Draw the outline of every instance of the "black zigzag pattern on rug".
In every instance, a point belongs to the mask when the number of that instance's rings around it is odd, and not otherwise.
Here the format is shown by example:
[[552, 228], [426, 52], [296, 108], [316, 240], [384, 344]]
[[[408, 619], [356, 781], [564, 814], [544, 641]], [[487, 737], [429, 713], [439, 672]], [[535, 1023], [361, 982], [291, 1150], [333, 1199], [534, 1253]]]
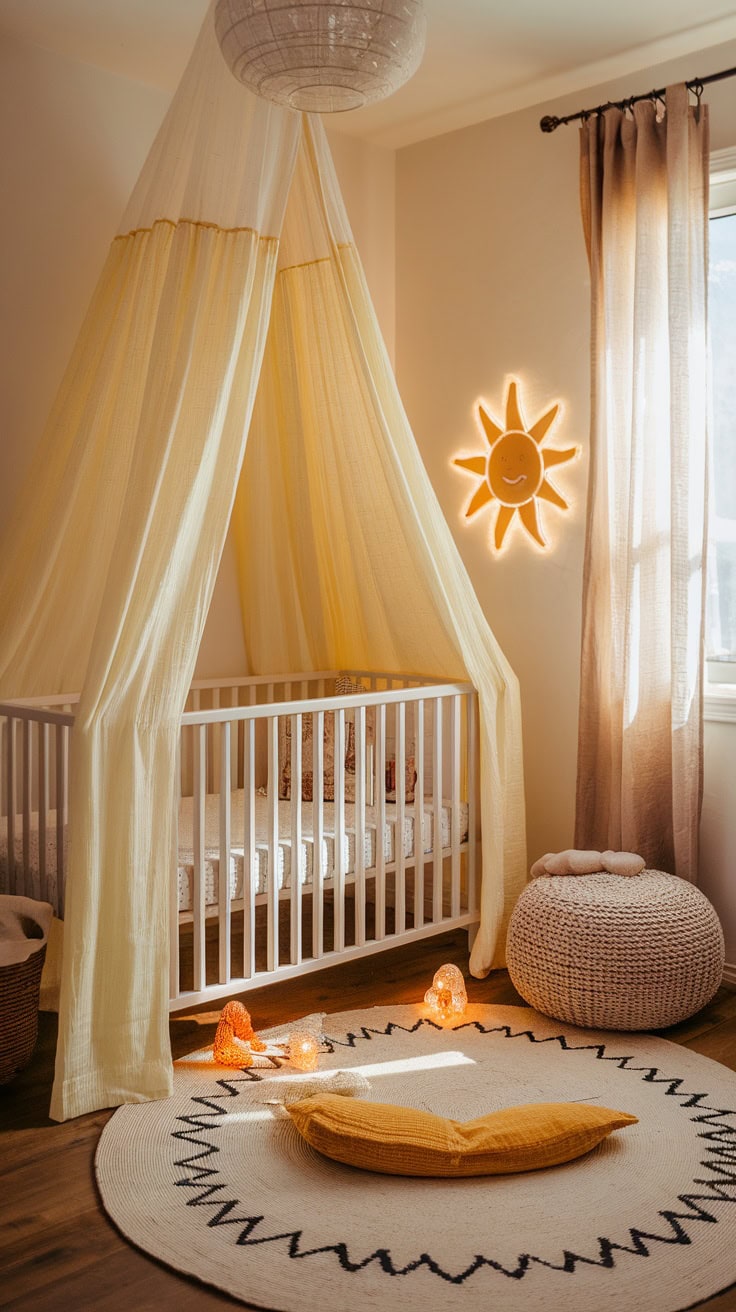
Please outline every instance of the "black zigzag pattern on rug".
[[[454, 1032], [473, 1027], [482, 1034], [499, 1034], [510, 1040], [526, 1040], [534, 1044], [556, 1043], [564, 1051], [590, 1051], [597, 1060], [610, 1062], [652, 1084], [662, 1084], [664, 1096], [680, 1099], [682, 1109], [697, 1109], [689, 1121], [704, 1127], [697, 1136], [704, 1141], [704, 1157], [700, 1164], [713, 1178], [697, 1178], [692, 1182], [696, 1192], [678, 1194], [675, 1207], [657, 1211], [664, 1224], [660, 1232], [630, 1226], [626, 1243], [603, 1236], [596, 1237], [597, 1250], [590, 1255], [565, 1248], [558, 1263], [529, 1252], [520, 1253], [514, 1266], [508, 1266], [488, 1255], [478, 1253], [463, 1270], [450, 1272], [425, 1251], [405, 1265], [395, 1265], [389, 1249], [381, 1247], [363, 1257], [352, 1256], [345, 1241], [315, 1247], [303, 1247], [303, 1229], [270, 1233], [266, 1216], [242, 1214], [240, 1200], [227, 1197], [228, 1186], [218, 1180], [220, 1172], [216, 1164], [220, 1149], [213, 1139], [201, 1136], [214, 1134], [227, 1116], [227, 1100], [240, 1096], [240, 1086], [262, 1080], [257, 1069], [244, 1070], [241, 1076], [218, 1079], [215, 1086], [222, 1092], [191, 1097], [198, 1110], [175, 1118], [183, 1128], [172, 1131], [172, 1137], [191, 1146], [195, 1150], [174, 1163], [186, 1173], [174, 1185], [194, 1192], [186, 1206], [216, 1209], [207, 1221], [207, 1227], [236, 1226], [235, 1244], [246, 1247], [278, 1243], [290, 1259], [301, 1259], [332, 1252], [344, 1271], [353, 1273], [374, 1265], [388, 1276], [402, 1277], [424, 1268], [450, 1284], [461, 1285], [486, 1266], [513, 1280], [521, 1280], [534, 1265], [573, 1275], [582, 1266], [613, 1269], [619, 1253], [648, 1258], [654, 1245], [689, 1245], [694, 1241], [686, 1226], [696, 1223], [718, 1224], [718, 1218], [706, 1204], [736, 1202], [736, 1126], [724, 1118], [736, 1118], [736, 1111], [707, 1105], [708, 1093], [689, 1093], [680, 1078], [663, 1075], [657, 1067], [632, 1065], [634, 1056], [607, 1053], [605, 1044], [573, 1044], [562, 1035], [539, 1038], [529, 1030], [514, 1031], [507, 1025], [488, 1027], [473, 1021], [452, 1027]], [[323, 1041], [329, 1052], [342, 1048], [354, 1049], [358, 1043], [399, 1033], [414, 1034], [423, 1027], [446, 1028], [422, 1017], [410, 1028], [390, 1021], [383, 1029], [365, 1026], [340, 1038], [324, 1037]]]

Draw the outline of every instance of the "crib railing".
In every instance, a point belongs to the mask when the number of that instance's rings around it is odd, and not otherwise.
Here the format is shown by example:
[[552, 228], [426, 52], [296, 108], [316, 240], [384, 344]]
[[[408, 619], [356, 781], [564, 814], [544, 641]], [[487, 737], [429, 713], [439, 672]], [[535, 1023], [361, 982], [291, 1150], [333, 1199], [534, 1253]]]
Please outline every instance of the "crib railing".
[[69, 761], [69, 734], [74, 722], [73, 706], [75, 699], [68, 697], [54, 697], [35, 702], [0, 704], [0, 891], [16, 893], [51, 903], [57, 915], [63, 918], [66, 875]]
[[[174, 1011], [462, 925], [472, 929], [478, 919], [477, 697], [469, 684], [365, 671], [349, 672], [356, 691], [335, 695], [336, 671], [195, 683], [182, 718], [177, 772], [180, 796], [177, 835], [170, 882], [170, 1005]], [[75, 698], [49, 699], [40, 704], [0, 703], [0, 887], [49, 900], [63, 916], [68, 812], [68, 756]]]

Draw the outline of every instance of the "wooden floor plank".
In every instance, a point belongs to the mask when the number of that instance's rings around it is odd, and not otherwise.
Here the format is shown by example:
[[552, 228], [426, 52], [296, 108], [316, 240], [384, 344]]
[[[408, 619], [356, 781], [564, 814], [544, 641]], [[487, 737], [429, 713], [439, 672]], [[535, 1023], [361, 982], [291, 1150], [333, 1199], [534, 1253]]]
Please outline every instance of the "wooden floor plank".
[[[128, 1244], [105, 1216], [95, 1188], [93, 1161], [98, 1137], [111, 1112], [99, 1112], [59, 1126], [48, 1119], [56, 1037], [55, 1016], [42, 1013], [37, 1050], [28, 1068], [0, 1093], [0, 1307], [27, 1312], [199, 1312], [249, 1306], [179, 1275]], [[467, 939], [462, 930], [242, 995], [257, 1028], [279, 1024], [311, 1011], [335, 1012], [350, 1008], [420, 1001], [437, 967], [445, 961], [467, 962]], [[682, 1025], [665, 1032], [666, 1037], [736, 1069], [736, 992], [722, 988], [708, 1008]], [[205, 1007], [171, 1021], [172, 1049], [176, 1057], [212, 1041], [218, 1012]], [[470, 1001], [523, 1006], [506, 973], [496, 972], [486, 980], [467, 980]], [[735, 1312], [736, 1291], [731, 1291], [700, 1305], [708, 1312]]]

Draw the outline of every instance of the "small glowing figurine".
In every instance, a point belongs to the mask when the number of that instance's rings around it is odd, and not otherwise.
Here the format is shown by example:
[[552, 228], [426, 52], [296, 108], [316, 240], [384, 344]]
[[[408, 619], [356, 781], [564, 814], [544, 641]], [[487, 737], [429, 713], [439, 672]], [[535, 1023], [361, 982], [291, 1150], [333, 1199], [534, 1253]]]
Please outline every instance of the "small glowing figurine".
[[302, 1071], [313, 1071], [318, 1067], [319, 1039], [309, 1031], [294, 1031], [289, 1036], [288, 1048], [290, 1065], [295, 1069]]
[[432, 986], [426, 993], [424, 999], [434, 1016], [441, 1020], [449, 1020], [463, 1015], [467, 1005], [467, 994], [462, 973], [456, 965], [448, 963], [440, 967], [435, 974]]
[[241, 1002], [235, 1000], [226, 1004], [221, 1013], [213, 1047], [213, 1054], [216, 1064], [241, 1068], [251, 1066], [253, 1062], [252, 1053], [264, 1051], [267, 1045], [258, 1038], [253, 1029], [249, 1013]]

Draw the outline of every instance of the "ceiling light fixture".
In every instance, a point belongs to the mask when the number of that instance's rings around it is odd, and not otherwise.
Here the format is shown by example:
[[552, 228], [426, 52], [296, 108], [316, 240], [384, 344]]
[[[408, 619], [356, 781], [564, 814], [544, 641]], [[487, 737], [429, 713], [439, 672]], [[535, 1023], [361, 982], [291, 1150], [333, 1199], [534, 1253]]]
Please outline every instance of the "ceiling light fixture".
[[427, 27], [422, 0], [217, 0], [214, 17], [217, 37], [226, 62], [236, 78], [260, 96], [294, 109], [321, 113], [350, 110], [389, 97], [417, 71], [423, 54]]

